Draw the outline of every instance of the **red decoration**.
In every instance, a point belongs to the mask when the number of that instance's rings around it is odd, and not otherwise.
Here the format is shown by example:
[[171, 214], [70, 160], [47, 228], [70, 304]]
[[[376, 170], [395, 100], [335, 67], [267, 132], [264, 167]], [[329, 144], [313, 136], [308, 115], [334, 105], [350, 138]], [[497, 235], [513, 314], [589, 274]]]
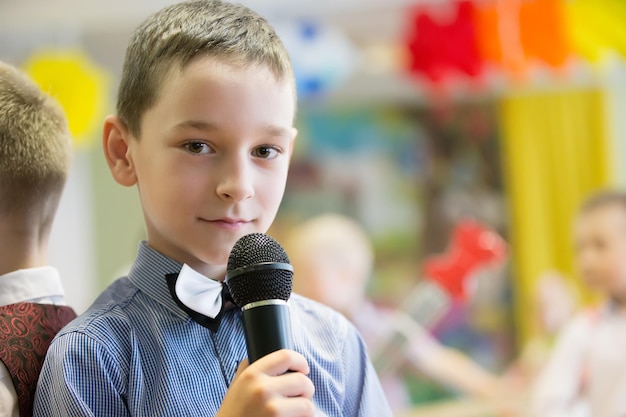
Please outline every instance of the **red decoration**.
[[448, 75], [458, 73], [477, 78], [481, 71], [482, 65], [477, 46], [474, 23], [474, 7], [471, 1], [460, 1], [436, 7], [452, 7], [452, 17], [446, 21], [434, 18], [433, 14], [428, 12], [425, 7], [418, 7], [411, 13], [409, 24], [410, 28], [407, 35], [406, 46], [409, 52], [409, 71], [413, 74], [420, 74], [435, 82], [440, 82]]
[[504, 240], [495, 232], [473, 221], [463, 221], [458, 224], [454, 230], [448, 251], [441, 255], [426, 260], [423, 267], [425, 278], [438, 284], [453, 298], [463, 301], [467, 298], [468, 279], [472, 277], [473, 273], [481, 267], [501, 260], [506, 256], [507, 246]]

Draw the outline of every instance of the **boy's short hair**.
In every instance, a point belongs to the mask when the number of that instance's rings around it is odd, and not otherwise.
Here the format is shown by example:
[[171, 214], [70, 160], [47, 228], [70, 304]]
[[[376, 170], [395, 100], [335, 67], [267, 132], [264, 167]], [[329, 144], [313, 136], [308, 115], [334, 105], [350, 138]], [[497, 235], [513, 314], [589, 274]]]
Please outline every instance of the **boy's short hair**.
[[603, 190], [595, 193], [586, 198], [582, 203], [579, 210], [579, 213], [584, 214], [595, 210], [599, 208], [610, 206], [619, 206], [626, 211], [626, 192], [619, 190]]
[[282, 42], [270, 24], [255, 12], [242, 5], [215, 0], [194, 0], [171, 5], [148, 17], [134, 32], [127, 49], [118, 94], [117, 111], [120, 118], [134, 137], [139, 138], [141, 117], [156, 101], [161, 87], [175, 64], [181, 70], [196, 56], [212, 56], [231, 64], [244, 66], [257, 65], [266, 65], [279, 81], [287, 79], [295, 86], [293, 72], [288, 54]]
[[71, 159], [71, 136], [65, 115], [58, 102], [44, 92], [26, 75], [11, 65], [0, 61], [0, 214], [23, 213], [25, 216], [35, 212], [45, 217], [42, 221], [51, 223], [55, 213], [66, 181]]

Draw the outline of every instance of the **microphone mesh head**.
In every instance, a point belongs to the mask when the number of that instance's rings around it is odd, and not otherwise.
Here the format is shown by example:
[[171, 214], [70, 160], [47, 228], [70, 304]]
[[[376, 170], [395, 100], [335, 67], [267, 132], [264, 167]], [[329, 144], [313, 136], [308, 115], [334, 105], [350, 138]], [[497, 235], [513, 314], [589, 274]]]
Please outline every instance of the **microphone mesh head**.
[[242, 237], [237, 241], [232, 249], [228, 260], [226, 281], [235, 304], [241, 307], [253, 302], [276, 299], [287, 301], [291, 295], [293, 272], [285, 269], [275, 269], [246, 272], [232, 277], [228, 275], [236, 269], [262, 263], [291, 263], [283, 247], [274, 239], [264, 233], [252, 233]]

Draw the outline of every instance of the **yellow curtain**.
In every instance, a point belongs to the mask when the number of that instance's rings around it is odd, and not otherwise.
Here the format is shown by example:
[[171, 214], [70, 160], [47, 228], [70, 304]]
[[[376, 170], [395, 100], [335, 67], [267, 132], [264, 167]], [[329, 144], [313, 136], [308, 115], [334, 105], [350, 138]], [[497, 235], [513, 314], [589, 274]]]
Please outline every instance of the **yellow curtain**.
[[503, 161], [509, 199], [511, 224], [510, 233], [513, 272], [515, 277], [516, 309], [515, 313], [519, 331], [519, 340], [523, 343], [537, 331], [533, 310], [535, 285], [539, 276], [548, 270], [555, 269], [572, 278], [574, 287], [585, 291], [574, 273], [572, 237], [571, 228], [574, 214], [580, 202], [592, 191], [605, 186], [611, 181], [611, 171], [605, 120], [605, 107], [602, 92], [595, 90], [576, 90], [564, 92], [514, 94], [503, 100], [501, 110], [501, 126], [503, 141]]

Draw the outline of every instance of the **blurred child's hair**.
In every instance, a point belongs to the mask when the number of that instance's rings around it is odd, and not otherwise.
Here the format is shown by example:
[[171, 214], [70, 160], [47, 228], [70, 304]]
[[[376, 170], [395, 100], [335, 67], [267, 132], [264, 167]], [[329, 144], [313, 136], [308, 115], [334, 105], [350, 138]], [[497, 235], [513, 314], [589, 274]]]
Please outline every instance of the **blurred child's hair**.
[[[290, 248], [292, 260], [294, 264], [300, 263], [299, 258], [304, 258], [309, 261], [318, 262], [322, 261], [346, 264], [350, 263], [354, 274], [362, 277], [362, 284], [365, 284], [372, 271], [374, 262], [374, 249], [369, 237], [363, 227], [355, 220], [347, 216], [335, 213], [327, 213], [316, 216], [305, 221], [291, 230], [286, 239], [286, 245]], [[320, 259], [320, 255], [326, 257], [326, 259]]]
[[134, 137], [139, 138], [141, 117], [156, 101], [163, 83], [174, 68], [181, 70], [196, 56], [208, 56], [215, 57], [226, 63], [243, 67], [255, 65], [263, 65], [269, 68], [278, 81], [288, 79], [294, 86], [293, 72], [287, 51], [274, 30], [265, 19], [245, 6], [216, 0], [192, 0], [167, 7], [147, 18], [135, 31], [127, 48], [118, 95], [117, 111], [119, 116]]
[[579, 209], [579, 213], [584, 214], [595, 210], [596, 209], [614, 205], [622, 207], [626, 212], [626, 192], [618, 190], [602, 190], [591, 195], [584, 200]]
[[51, 225], [66, 181], [71, 159], [71, 137], [63, 110], [55, 100], [41, 90], [29, 77], [12, 66], [0, 61], [0, 215], [19, 214], [41, 221], [44, 226]]

